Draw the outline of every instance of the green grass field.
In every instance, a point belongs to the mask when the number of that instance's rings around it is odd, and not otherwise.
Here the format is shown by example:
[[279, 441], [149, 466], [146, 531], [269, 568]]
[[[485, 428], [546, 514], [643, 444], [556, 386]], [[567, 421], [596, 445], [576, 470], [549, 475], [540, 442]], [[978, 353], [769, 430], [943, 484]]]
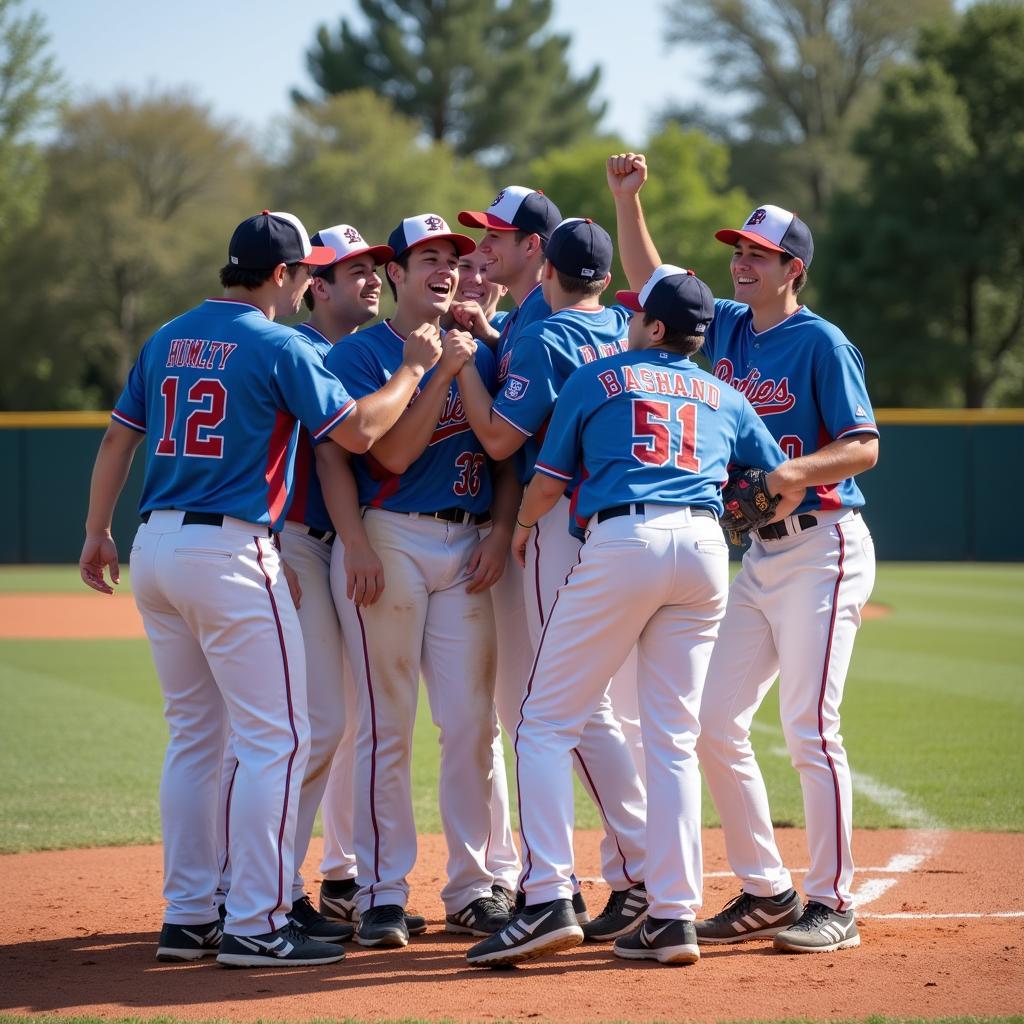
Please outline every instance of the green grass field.
[[[1024, 761], [1018, 751], [1024, 717], [1024, 565], [887, 564], [880, 567], [873, 601], [888, 608], [887, 616], [866, 622], [859, 638], [844, 705], [844, 733], [855, 775], [855, 820], [860, 827], [933, 825], [956, 829], [1024, 830]], [[166, 732], [161, 714], [161, 698], [145, 640], [38, 641], [0, 639], [0, 692], [5, 712], [0, 724], [0, 852], [158, 841], [157, 787]], [[759, 713], [754, 739], [766, 776], [777, 822], [802, 824], [799, 786], [783, 750], [774, 692]], [[423, 694], [417, 726], [413, 766], [416, 815], [420, 832], [441, 831], [437, 808], [437, 741]], [[0, 592], [78, 591], [77, 569], [64, 567], [0, 568]], [[597, 828], [599, 820], [587, 797], [578, 795], [577, 825]], [[705, 824], [716, 823], [713, 805], [705, 801]]]

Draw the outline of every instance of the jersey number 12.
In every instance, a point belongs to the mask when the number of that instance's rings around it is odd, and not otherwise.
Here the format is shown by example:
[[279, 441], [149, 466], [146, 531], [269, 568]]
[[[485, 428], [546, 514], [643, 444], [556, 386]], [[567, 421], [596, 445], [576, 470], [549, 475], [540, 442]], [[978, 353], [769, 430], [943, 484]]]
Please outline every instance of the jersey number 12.
[[[212, 429], [220, 425], [226, 416], [227, 391], [219, 379], [202, 378], [191, 385], [187, 394], [188, 404], [198, 406], [188, 414], [185, 423], [185, 437], [182, 452], [185, 456], [219, 459], [223, 457], [223, 435], [210, 433]], [[173, 434], [179, 387], [179, 377], [171, 375], [163, 380], [160, 391], [164, 401], [164, 425], [162, 434], [154, 452], [158, 455], [173, 456], [178, 454], [177, 440]]]

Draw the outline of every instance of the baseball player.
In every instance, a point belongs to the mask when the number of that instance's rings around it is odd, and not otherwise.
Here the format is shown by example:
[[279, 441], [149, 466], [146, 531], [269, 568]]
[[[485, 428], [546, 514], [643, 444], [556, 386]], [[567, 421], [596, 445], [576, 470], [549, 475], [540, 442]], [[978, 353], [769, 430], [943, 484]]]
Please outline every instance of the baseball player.
[[[605, 230], [587, 219], [574, 218], [562, 222], [547, 241], [541, 289], [553, 312], [548, 318], [535, 321], [517, 335], [503, 390], [493, 399], [472, 367], [467, 366], [459, 378], [468, 420], [491, 456], [500, 459], [515, 454], [521, 483], [531, 481], [536, 456], [557, 396], [570, 374], [580, 366], [626, 349], [629, 311], [620, 306], [604, 308], [598, 298], [609, 282], [613, 243]], [[606, 832], [602, 847], [602, 871], [613, 892], [605, 911], [584, 928], [589, 939], [611, 939], [634, 927], [647, 904], [643, 891], [644, 792], [631, 752], [608, 698], [597, 708], [575, 752], [578, 774], [602, 813]], [[534, 650], [558, 589], [578, 556], [580, 540], [567, 530], [572, 518], [570, 498], [564, 496], [541, 520], [527, 552], [524, 580], [524, 601]], [[521, 703], [525, 676], [519, 687]]]
[[[144, 345], [114, 410], [94, 467], [80, 572], [87, 585], [110, 594], [103, 570], [118, 580], [118, 556], [110, 534], [111, 516], [137, 446], [146, 439], [147, 467], [131, 560], [133, 591], [149, 637], [164, 697], [170, 734], [161, 787], [167, 909], [157, 954], [160, 959], [193, 960], [213, 954], [230, 966], [291, 966], [335, 962], [344, 955], [340, 947], [312, 939], [289, 918], [297, 797], [309, 750], [304, 651], [297, 613], [283, 585], [282, 564], [270, 531], [280, 525], [291, 495], [297, 418], [317, 437], [362, 452], [391, 426], [438, 355], [436, 337], [422, 331], [409, 344], [385, 395], [358, 405], [297, 332], [272, 321], [297, 312], [312, 267], [334, 261], [333, 249], [312, 246], [300, 221], [290, 214], [264, 212], [239, 224], [229, 244], [229, 261], [221, 271], [224, 298], [208, 300], [160, 328]], [[232, 874], [223, 938], [214, 899], [218, 884], [217, 829], [222, 751], [229, 730], [238, 760], [229, 819]]]
[[[716, 378], [745, 394], [791, 460], [768, 476], [770, 489], [804, 488], [803, 499], [792, 515], [757, 531], [731, 590], [728, 608], [709, 670], [701, 711], [700, 760], [723, 825], [730, 865], [742, 881], [742, 893], [720, 913], [696, 926], [700, 943], [718, 943], [773, 936], [775, 949], [790, 952], [824, 952], [860, 945], [852, 901], [852, 785], [839, 727], [839, 710], [854, 640], [875, 576], [874, 544], [859, 510], [865, 502], [854, 478], [877, 461], [878, 437], [859, 353], [839, 329], [803, 306], [799, 297], [814, 252], [811, 232], [795, 214], [767, 204], [756, 209], [741, 228], [720, 230], [715, 237], [733, 247], [731, 266], [736, 302], [719, 300], [705, 347]], [[749, 739], [752, 718], [776, 677], [780, 676], [780, 717], [791, 758], [800, 775], [810, 859], [803, 906], [775, 843], [766, 791]], [[643, 156], [623, 153], [608, 160], [608, 180], [616, 202], [622, 263], [631, 282], [641, 280], [659, 260], [643, 221], [639, 192], [648, 172]]]
[[614, 942], [617, 957], [689, 964], [700, 959], [693, 921], [701, 901], [700, 780], [695, 751], [701, 690], [728, 590], [728, 552], [717, 517], [722, 513], [720, 486], [730, 461], [773, 469], [785, 458], [747, 400], [695, 366], [689, 357], [699, 349], [713, 314], [713, 298], [707, 286], [681, 267], [659, 266], [638, 293], [620, 292], [618, 298], [636, 311], [629, 326], [629, 351], [581, 366], [562, 388], [519, 514], [512, 550], [523, 561], [538, 520], [560, 502], [565, 485], [585, 473], [576, 493], [575, 515], [586, 524], [586, 540], [546, 619], [516, 738], [526, 907], [500, 932], [471, 948], [466, 959], [473, 965], [499, 967], [578, 944], [585, 937], [571, 910], [572, 819], [571, 753], [604, 695], [608, 677], [635, 644], [638, 648], [638, 683], [648, 777], [647, 896], [650, 910], [644, 922]]
[[[366, 458], [353, 461], [367, 535], [382, 564], [387, 587], [385, 600], [362, 607], [346, 599], [344, 574], [336, 553], [332, 563], [332, 583], [356, 680], [359, 721], [355, 773], [355, 819], [369, 824], [355, 835], [359, 885], [357, 942], [369, 946], [404, 946], [409, 940], [403, 913], [417, 847], [410, 788], [409, 762], [421, 666], [441, 744], [440, 805], [449, 851], [448, 880], [441, 894], [446, 910], [446, 931], [487, 935], [507, 922], [507, 904], [494, 896], [484, 853], [490, 831], [492, 745], [498, 729], [493, 700], [494, 624], [488, 587], [501, 572], [510, 538], [516, 492], [489, 536], [481, 540], [480, 527], [491, 519], [492, 483], [486, 455], [466, 422], [455, 377], [466, 361], [474, 358], [486, 378], [494, 379], [494, 356], [465, 333], [451, 332], [445, 338], [443, 356], [395, 427], [373, 446]], [[385, 268], [397, 303], [393, 318], [357, 334], [329, 352], [326, 363], [356, 396], [378, 389], [397, 366], [405, 335], [425, 324], [436, 330], [455, 293], [459, 255], [474, 249], [472, 240], [452, 232], [440, 216], [426, 214], [404, 219], [388, 238], [395, 255]]]
[[[489, 329], [488, 337], [478, 339], [494, 345], [509, 314], [497, 310], [498, 304], [507, 293], [507, 288], [491, 279], [487, 272], [488, 256], [478, 249], [459, 258], [459, 282], [455, 298], [449, 311], [441, 320], [441, 325], [445, 330], [462, 327], [471, 328], [475, 323], [477, 306]], [[462, 309], [465, 324], [456, 321], [456, 309]]]

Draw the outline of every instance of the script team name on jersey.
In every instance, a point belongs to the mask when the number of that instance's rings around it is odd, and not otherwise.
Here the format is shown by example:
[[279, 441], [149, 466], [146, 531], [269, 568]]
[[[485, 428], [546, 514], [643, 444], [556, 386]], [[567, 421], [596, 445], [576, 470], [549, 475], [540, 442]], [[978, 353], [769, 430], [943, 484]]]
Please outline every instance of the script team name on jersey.
[[759, 414], [765, 416], [787, 412], [796, 405], [797, 399], [790, 389], [788, 376], [784, 376], [776, 380], [772, 378], [762, 378], [761, 373], [757, 368], [753, 368], [746, 377], [738, 378], [731, 360], [723, 358], [718, 360], [714, 369], [715, 376], [744, 395]]

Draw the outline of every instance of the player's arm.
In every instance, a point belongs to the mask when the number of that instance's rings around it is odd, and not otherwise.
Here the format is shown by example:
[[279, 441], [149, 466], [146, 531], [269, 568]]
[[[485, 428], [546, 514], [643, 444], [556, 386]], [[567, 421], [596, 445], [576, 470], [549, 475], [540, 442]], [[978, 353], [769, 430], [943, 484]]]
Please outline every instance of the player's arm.
[[513, 426], [493, 412], [493, 398], [473, 363], [469, 361], [459, 374], [459, 389], [464, 411], [471, 428], [491, 458], [500, 461], [507, 459], [523, 445], [529, 435]]
[[451, 311], [455, 322], [463, 329], [468, 331], [479, 341], [483, 342], [493, 349], [500, 338], [500, 332], [491, 325], [479, 303], [475, 301], [452, 302]]
[[526, 490], [516, 518], [516, 528], [513, 536], [512, 550], [520, 565], [525, 566], [525, 550], [530, 534], [535, 527], [538, 520], [556, 505], [566, 488], [566, 480], [553, 477], [539, 471], [534, 474]]
[[391, 473], [401, 475], [422, 454], [432, 438], [453, 381], [466, 362], [471, 361], [475, 352], [476, 342], [465, 332], [449, 331], [442, 343], [442, 355], [435, 371], [416, 399], [403, 413], [395, 425], [369, 449], [375, 459]]
[[408, 406], [425, 373], [438, 362], [441, 352], [439, 333], [432, 325], [425, 324], [411, 332], [405, 342], [403, 362], [382, 388], [356, 401], [356, 410], [327, 435], [338, 444], [350, 451], [362, 454], [372, 447], [393, 428]]
[[127, 478], [136, 449], [144, 438], [144, 434], [113, 421], [101, 441], [92, 473], [88, 511], [85, 526], [86, 536], [79, 562], [81, 579], [91, 588], [102, 593], [112, 594], [113, 590], [104, 577], [104, 570], [109, 567], [110, 580], [115, 584], [119, 583], [119, 566], [117, 549], [111, 534], [113, 512]]
[[504, 571], [511, 542], [517, 510], [522, 496], [522, 489], [511, 461], [506, 460], [492, 465], [493, 487], [493, 497], [491, 509], [492, 527], [490, 532], [475, 549], [468, 564], [469, 571], [474, 575], [467, 589], [468, 594], [487, 589], [499, 580]]
[[639, 291], [662, 261], [646, 227], [639, 192], [647, 178], [646, 158], [643, 154], [625, 153], [610, 156], [606, 163], [607, 182], [616, 206], [617, 240], [619, 256], [631, 288]]
[[357, 487], [349, 455], [337, 445], [321, 444], [314, 447], [317, 474], [331, 521], [343, 544], [347, 597], [358, 606], [372, 605], [384, 592], [385, 582], [382, 562], [369, 541], [359, 507]]
[[816, 452], [787, 461], [768, 474], [766, 482], [773, 493], [777, 493], [817, 486], [831, 485], [870, 469], [877, 463], [879, 448], [878, 437], [873, 434], [857, 434], [834, 440]]

